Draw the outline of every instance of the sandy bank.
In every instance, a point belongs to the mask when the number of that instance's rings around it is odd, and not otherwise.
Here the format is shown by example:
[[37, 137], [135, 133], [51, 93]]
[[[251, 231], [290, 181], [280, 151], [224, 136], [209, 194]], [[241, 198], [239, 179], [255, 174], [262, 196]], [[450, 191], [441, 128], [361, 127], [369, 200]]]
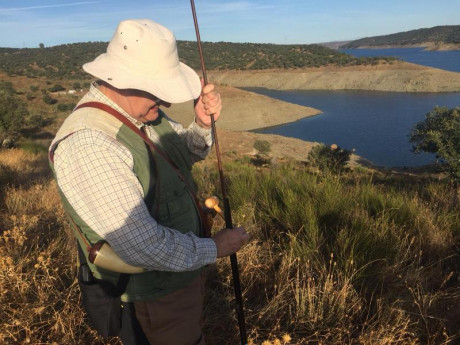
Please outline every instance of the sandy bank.
[[[292, 122], [308, 116], [318, 115], [320, 111], [316, 109], [285, 102], [254, 93], [241, 90], [227, 86], [219, 86], [218, 88], [223, 100], [223, 108], [221, 116], [216, 125], [219, 128], [230, 130], [245, 131]], [[175, 120], [183, 124], [188, 124], [193, 118], [193, 102], [187, 102], [173, 105], [165, 112]]]
[[[223, 99], [223, 110], [220, 118], [216, 124], [220, 148], [226, 159], [232, 159], [233, 155], [247, 155], [251, 156], [257, 153], [254, 147], [255, 140], [265, 140], [271, 143], [270, 156], [274, 160], [288, 157], [297, 160], [305, 161], [314, 143], [297, 139], [275, 135], [254, 133], [247, 130], [292, 122], [304, 117], [319, 114], [321, 111], [311, 108], [297, 105], [277, 100], [264, 96], [226, 86], [218, 86]], [[192, 101], [180, 104], [173, 104], [170, 109], [165, 109], [167, 114], [180, 123], [187, 125], [193, 120]], [[215, 154], [213, 149], [211, 156]]]
[[270, 70], [248, 71], [217, 71], [209, 72], [210, 78], [213, 82], [236, 87], [261, 87], [282, 90], [294, 89], [299, 90], [366, 90], [408, 92], [460, 92], [460, 73], [452, 72], [426, 67], [404, 62], [396, 62], [390, 65], [337, 67], [310, 68], [306, 69], [288, 71], [282, 70], [278, 71]]
[[399, 48], [423, 48], [428, 51], [443, 51], [460, 50], [460, 44], [456, 43], [447, 43], [427, 42], [411, 45], [396, 45], [374, 46], [361, 46], [355, 49], [378, 49]]

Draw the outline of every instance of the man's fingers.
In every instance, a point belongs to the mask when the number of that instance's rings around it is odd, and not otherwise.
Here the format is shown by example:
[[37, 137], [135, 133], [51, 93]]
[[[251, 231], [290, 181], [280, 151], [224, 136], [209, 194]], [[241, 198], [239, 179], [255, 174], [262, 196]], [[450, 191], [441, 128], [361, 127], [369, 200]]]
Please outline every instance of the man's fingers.
[[224, 229], [220, 231], [213, 236], [213, 239], [216, 245], [217, 251], [217, 257], [222, 257], [230, 255], [236, 252], [250, 239], [250, 235], [241, 227], [239, 227], [232, 229]]
[[248, 239], [249, 241], [250, 236], [249, 233], [247, 233], [243, 227], [237, 227], [233, 229], [237, 231], [241, 234], [243, 241], [244, 239], [244, 243], [246, 243]]
[[[214, 91], [215, 89], [215, 85], [211, 83], [209, 84], [208, 84], [202, 87], [202, 94], [205, 95]], [[204, 81], [202, 81], [202, 85], [204, 85]]]

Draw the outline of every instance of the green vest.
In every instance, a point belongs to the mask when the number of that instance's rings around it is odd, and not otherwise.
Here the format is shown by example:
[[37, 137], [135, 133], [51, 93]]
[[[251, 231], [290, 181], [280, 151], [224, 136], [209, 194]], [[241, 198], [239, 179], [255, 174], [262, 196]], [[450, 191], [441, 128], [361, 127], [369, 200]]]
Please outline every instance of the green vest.
[[[98, 109], [90, 108], [82, 108], [71, 114], [59, 131], [50, 149], [50, 153], [56, 148], [60, 140], [80, 129], [88, 128], [101, 131], [112, 137], [121, 143], [131, 152], [134, 162], [134, 172], [143, 188], [144, 194], [144, 200], [153, 196], [152, 206], [150, 212], [159, 224], [184, 233], [192, 232], [198, 236], [201, 236], [201, 222], [198, 210], [190, 190], [194, 193], [196, 189], [191, 173], [192, 164], [188, 148], [172, 127], [161, 111], [157, 120], [148, 124], [156, 131], [160, 138], [161, 149], [174, 163], [180, 170], [185, 183], [168, 161], [155, 151], [151, 156], [143, 139], [126, 126], [112, 116]], [[168, 294], [185, 286], [201, 273], [201, 269], [191, 271], [178, 272], [156, 271], [149, 271], [131, 275], [125, 292], [122, 296], [123, 301], [132, 301], [154, 299]], [[90, 243], [94, 244], [103, 239], [85, 223], [74, 210], [61, 191], [60, 192], [64, 207], [69, 215], [81, 230]], [[96, 278], [106, 280], [116, 284], [119, 278], [119, 273], [102, 269], [88, 262], [91, 270]], [[77, 234], [77, 239], [82, 248], [87, 248], [81, 238], [81, 234]], [[52, 161], [49, 162], [54, 173]]]

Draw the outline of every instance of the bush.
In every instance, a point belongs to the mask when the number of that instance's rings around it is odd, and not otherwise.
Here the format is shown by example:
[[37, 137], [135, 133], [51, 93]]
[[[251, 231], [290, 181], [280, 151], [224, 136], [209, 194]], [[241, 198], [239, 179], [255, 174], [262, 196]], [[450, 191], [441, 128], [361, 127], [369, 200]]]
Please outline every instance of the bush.
[[55, 85], [52, 87], [48, 88], [48, 91], [53, 92], [63, 91], [66, 89], [63, 86], [59, 85]]
[[36, 114], [29, 117], [27, 123], [31, 126], [35, 128], [39, 128], [43, 126], [45, 121], [42, 115]]
[[71, 111], [75, 108], [76, 104], [74, 103], [62, 103], [57, 106], [58, 110], [62, 112]]
[[309, 153], [307, 161], [313, 166], [317, 167], [322, 171], [338, 173], [347, 170], [346, 166], [349, 161], [351, 155], [351, 151], [343, 149], [338, 146], [334, 144], [329, 147], [325, 146], [323, 143], [312, 148], [311, 152]]
[[43, 99], [43, 101], [47, 104], [52, 105], [58, 102], [57, 101], [57, 100], [53, 98], [48, 94], [44, 94]]
[[12, 82], [11, 82], [0, 80], [0, 90], [4, 92], [5, 94], [10, 95], [14, 95], [16, 92], [13, 86]]
[[24, 102], [21, 102], [15, 95], [10, 93], [8, 90], [0, 89], [0, 132], [5, 135], [16, 135], [22, 129], [23, 121], [28, 112]]
[[267, 154], [270, 152], [271, 146], [270, 142], [269, 142], [266, 140], [256, 140], [254, 144], [254, 148], [261, 154]]
[[413, 151], [417, 153], [421, 152], [434, 153], [439, 160], [444, 164], [445, 171], [456, 184], [460, 184], [460, 107], [449, 109], [445, 107], [435, 107], [432, 111], [426, 114], [425, 120], [415, 125], [410, 134], [410, 142], [413, 143]]
[[37, 97], [33, 94], [29, 92], [26, 94], [26, 98], [29, 102], [30, 101], [36, 98]]

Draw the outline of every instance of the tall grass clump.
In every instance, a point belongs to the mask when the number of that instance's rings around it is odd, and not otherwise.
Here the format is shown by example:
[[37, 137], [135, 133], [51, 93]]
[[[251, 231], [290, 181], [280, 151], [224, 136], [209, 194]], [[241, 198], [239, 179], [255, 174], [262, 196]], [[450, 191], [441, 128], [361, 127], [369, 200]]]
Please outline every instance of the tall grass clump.
[[[251, 339], [256, 343], [264, 341], [276, 343], [285, 334], [289, 334], [291, 343], [304, 344], [309, 341], [327, 344], [447, 344], [458, 338], [456, 320], [458, 313], [451, 308], [452, 301], [460, 302], [458, 266], [459, 210], [448, 200], [453, 196], [446, 188], [447, 182], [406, 176], [407, 186], [398, 179], [375, 172], [375, 176], [364, 173], [311, 173], [302, 165], [294, 163], [278, 164], [267, 169], [251, 168], [234, 160], [225, 167], [235, 219], [252, 233], [253, 241], [239, 254]], [[212, 290], [231, 293], [229, 280], [218, 284], [214, 280]], [[225, 265], [218, 269], [218, 274], [228, 277], [230, 269]]]

